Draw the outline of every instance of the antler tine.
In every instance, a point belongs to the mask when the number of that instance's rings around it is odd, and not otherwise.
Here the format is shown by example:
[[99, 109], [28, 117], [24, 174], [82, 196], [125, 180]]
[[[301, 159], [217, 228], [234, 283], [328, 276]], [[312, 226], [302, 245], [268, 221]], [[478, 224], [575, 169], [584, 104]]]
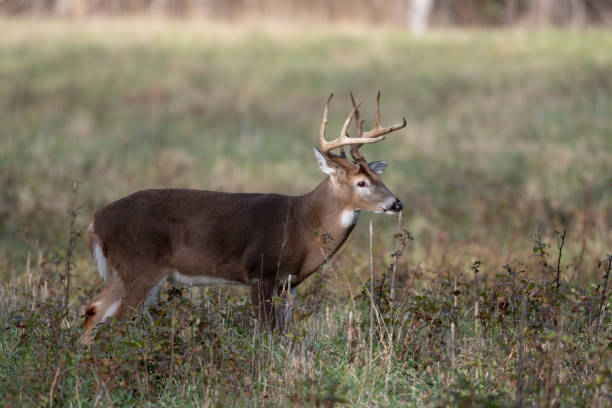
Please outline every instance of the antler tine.
[[354, 96], [352, 92], [349, 92], [353, 107], [355, 108], [355, 115], [354, 113], [355, 118], [355, 122], [357, 134], [356, 137], [361, 137], [363, 131], [362, 130], [363, 121], [360, 118], [360, 113], [358, 109], [359, 104], [358, 106], [356, 103]]
[[320, 130], [320, 145], [322, 153], [326, 154], [333, 158], [337, 158], [338, 157], [342, 158], [346, 158], [346, 154], [343, 148], [341, 150], [340, 155], [335, 155], [329, 152], [335, 147], [329, 147], [330, 142], [327, 142], [325, 138], [326, 127], [328, 119], [328, 115], [329, 107], [331, 101], [333, 97], [333, 93], [331, 93], [326, 103], [324, 110], [323, 117]]
[[326, 143], [325, 135], [326, 127], [328, 119], [328, 115], [329, 105], [333, 97], [333, 93], [331, 93], [327, 101], [324, 109], [322, 121], [320, 129], [320, 146], [322, 150], [323, 150]]
[[340, 140], [345, 141], [350, 140], [347, 131], [351, 121], [354, 116], [357, 117], [359, 116], [358, 109], [360, 105], [361, 104], [358, 105], [353, 107], [351, 111], [347, 117], [343, 125], [340, 136], [338, 139], [340, 142]]
[[[350, 92], [351, 101], [355, 110], [355, 122], [357, 137], [361, 137], [363, 132], [363, 128], [362, 127], [364, 122], [360, 118], [360, 114], [353, 94]], [[350, 153], [354, 161], [358, 161], [365, 158], [359, 153], [359, 148], [364, 144], [352, 144], [350, 147]]]
[[379, 128], [380, 126], [380, 109], [379, 105], [381, 92], [382, 91], [378, 90], [376, 102], [375, 122], [375, 128]]
[[405, 127], [407, 123], [405, 118], [402, 118], [402, 123], [393, 125], [386, 127], [380, 127], [380, 110], [379, 106], [380, 96], [380, 89], [377, 95], [377, 100], [375, 118], [375, 124], [374, 128], [362, 134], [364, 138], [373, 137], [371, 138], [379, 137], [383, 137], [387, 134]]
[[[353, 138], [349, 137], [347, 133], [348, 126], [358, 110], [359, 105], [354, 106], [344, 123], [339, 138], [328, 142], [325, 138], [325, 134], [329, 104], [331, 100], [331, 94], [330, 96], [324, 110], [320, 133], [320, 142], [321, 152], [325, 154], [331, 155], [330, 150], [348, 145], [374, 143], [384, 139], [384, 136], [376, 137], [377, 136], [367, 138], [363, 137]], [[345, 157], [344, 151], [342, 151], [343, 154], [339, 157]]]
[[[363, 123], [359, 119], [359, 115], [358, 111], [355, 115], [358, 123], [357, 128], [358, 134], [361, 139], [366, 139], [370, 138], [374, 141], [384, 140], [386, 134], [401, 129], [406, 126], [406, 120], [404, 117], [401, 124], [397, 124], [387, 127], [380, 127], [380, 91], [379, 89], [377, 96], [374, 124], [374, 128], [364, 133], [362, 127]], [[364, 144], [362, 143], [351, 145], [351, 155], [355, 161], [366, 160], [359, 152], [359, 148]], [[356, 107], [354, 98], [351, 92], [351, 99], [353, 103]]]

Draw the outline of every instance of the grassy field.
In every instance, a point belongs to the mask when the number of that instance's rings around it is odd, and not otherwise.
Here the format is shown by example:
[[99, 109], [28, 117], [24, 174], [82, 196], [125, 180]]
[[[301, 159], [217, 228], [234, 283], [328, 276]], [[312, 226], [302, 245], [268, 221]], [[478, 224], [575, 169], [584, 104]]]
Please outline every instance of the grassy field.
[[[612, 334], [608, 294], [612, 235], [612, 33], [608, 31], [440, 31], [418, 40], [392, 29], [338, 28], [254, 28], [138, 20], [73, 23], [4, 20], [0, 24], [0, 393], [8, 406], [39, 405], [78, 406], [242, 406], [510, 406], [606, 406], [612, 402]], [[245, 293], [231, 288], [166, 290], [161, 305], [131, 322], [112, 322], [101, 329], [96, 346], [87, 350], [78, 345], [84, 304], [103, 287], [80, 235], [94, 209], [141, 188], [178, 187], [299, 194], [310, 190], [323, 178], [312, 155], [326, 97], [335, 92], [327, 133], [335, 134], [349, 109], [349, 89], [365, 104], [362, 114], [371, 119], [377, 89], [381, 89], [383, 123], [407, 117], [407, 130], [363, 149], [369, 160], [388, 160], [385, 184], [404, 201], [404, 248], [398, 266], [398, 301], [389, 301], [389, 267], [393, 262], [395, 218], [374, 215], [376, 318], [370, 320], [367, 214], [335, 259], [300, 288], [295, 325], [286, 336], [257, 335]], [[73, 234], [69, 232], [73, 180], [78, 180]], [[64, 303], [66, 264], [73, 266], [68, 305]]]

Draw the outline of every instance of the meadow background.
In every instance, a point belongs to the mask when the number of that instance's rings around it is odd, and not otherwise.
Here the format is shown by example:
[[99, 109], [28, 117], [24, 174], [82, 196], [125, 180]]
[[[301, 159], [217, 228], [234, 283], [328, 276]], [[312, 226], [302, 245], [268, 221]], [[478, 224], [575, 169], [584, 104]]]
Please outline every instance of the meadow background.
[[[612, 332], [607, 294], [612, 250], [612, 33], [606, 28], [437, 29], [417, 38], [394, 26], [220, 23], [131, 17], [82, 20], [4, 19], [0, 21], [0, 389], [5, 405], [110, 406], [334, 406], [605, 406], [612, 401]], [[96, 346], [87, 350], [78, 345], [84, 305], [103, 286], [82, 237], [92, 211], [137, 189], [183, 187], [217, 190], [303, 194], [323, 179], [312, 155], [326, 97], [334, 91], [328, 135], [336, 135], [350, 107], [349, 89], [365, 104], [361, 116], [372, 119], [376, 93], [380, 88], [383, 123], [395, 122], [405, 115], [409, 126], [381, 143], [362, 148], [368, 160], [388, 160], [384, 183], [405, 203], [401, 234], [396, 234], [397, 218], [373, 215], [375, 292], [369, 293], [368, 213], [334, 260], [299, 288], [295, 325], [286, 336], [257, 334], [246, 293], [234, 288], [164, 290], [163, 303], [132, 322], [112, 322], [101, 329]], [[389, 274], [397, 257], [396, 299], [390, 299]], [[374, 297], [374, 318], [369, 314]]]

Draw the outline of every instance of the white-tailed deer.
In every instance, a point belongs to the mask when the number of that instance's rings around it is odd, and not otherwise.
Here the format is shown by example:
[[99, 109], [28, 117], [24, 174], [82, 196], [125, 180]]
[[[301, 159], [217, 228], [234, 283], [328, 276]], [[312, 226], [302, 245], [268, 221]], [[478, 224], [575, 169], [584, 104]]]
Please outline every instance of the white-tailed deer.
[[[167, 281], [190, 285], [239, 284], [250, 286], [252, 304], [259, 322], [273, 328], [280, 323], [282, 327], [281, 309], [271, 301], [284, 284], [292, 289], [313, 273], [341, 247], [353, 229], [361, 210], [388, 213], [400, 212], [402, 204], [385, 186], [379, 176], [386, 167], [386, 162], [368, 163], [358, 150], [362, 145], [384, 140], [386, 134], [404, 128], [407, 122], [387, 127], [380, 127], [378, 93], [374, 129], [364, 132], [358, 108], [351, 93], [353, 108], [348, 116], [337, 139], [327, 142], [325, 135], [330, 97], [325, 106], [320, 132], [320, 150], [314, 147], [314, 154], [321, 170], [328, 175], [313, 191], [301, 196], [231, 193], [182, 189], [165, 189], [140, 191], [114, 202], [95, 212], [89, 225], [88, 242], [99, 271], [109, 285], [86, 306], [83, 342], [90, 343], [95, 327], [111, 316], [128, 317], [138, 310], [156, 302], [163, 284]], [[357, 135], [351, 138], [346, 130], [354, 116]], [[352, 161], [346, 156], [344, 148], [349, 144]], [[339, 154], [331, 153], [338, 147]]]

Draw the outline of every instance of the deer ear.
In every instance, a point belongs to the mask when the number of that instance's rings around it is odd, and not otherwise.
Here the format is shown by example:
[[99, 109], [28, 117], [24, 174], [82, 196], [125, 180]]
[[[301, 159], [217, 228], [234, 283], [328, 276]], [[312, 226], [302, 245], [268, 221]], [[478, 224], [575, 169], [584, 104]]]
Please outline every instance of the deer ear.
[[375, 161], [377, 162], [372, 162], [368, 164], [369, 168], [375, 173], [379, 175], [383, 173], [387, 166], [387, 162], [385, 161]]
[[313, 147], [314, 155], [322, 172], [327, 173], [325, 174], [331, 175], [335, 173], [336, 172], [335, 165], [329, 160], [315, 147]]

